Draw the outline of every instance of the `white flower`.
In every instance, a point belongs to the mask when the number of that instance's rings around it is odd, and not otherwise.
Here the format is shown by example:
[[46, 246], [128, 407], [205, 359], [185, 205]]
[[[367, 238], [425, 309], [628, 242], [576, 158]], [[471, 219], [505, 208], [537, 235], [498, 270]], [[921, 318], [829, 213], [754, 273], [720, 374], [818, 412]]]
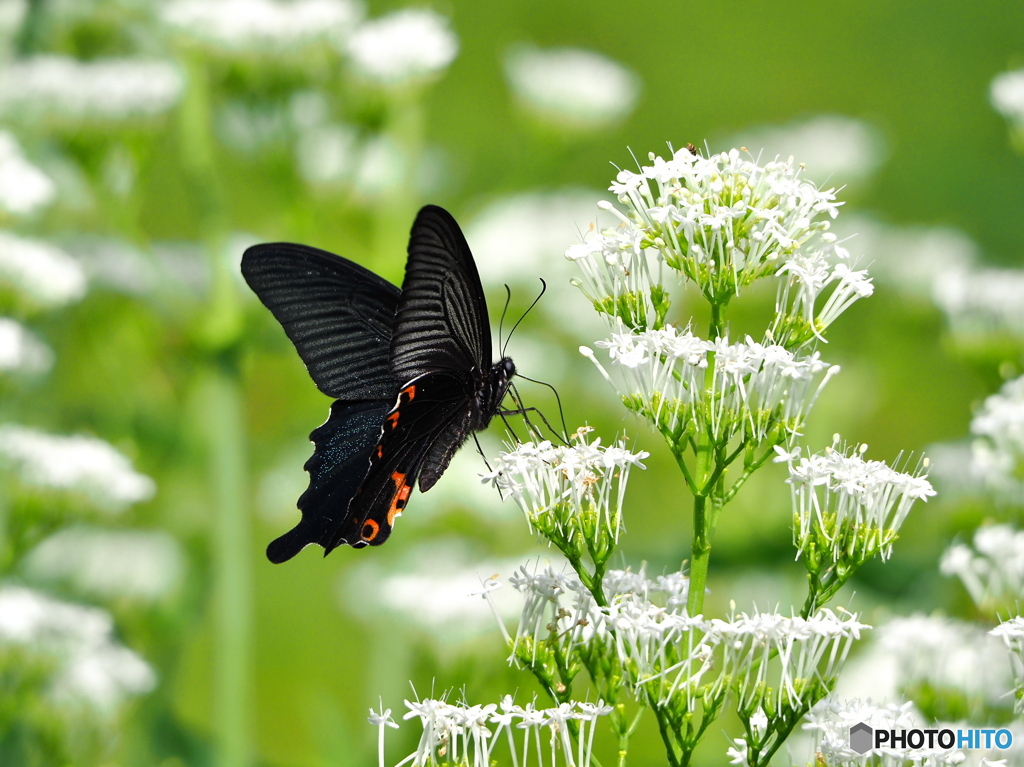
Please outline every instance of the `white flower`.
[[623, 118], [634, 110], [641, 88], [640, 78], [631, 70], [599, 53], [573, 48], [555, 48], [544, 50], [528, 46], [517, 46], [505, 55], [505, 73], [513, 92], [527, 106], [549, 121], [575, 128], [598, 128]]
[[296, 153], [300, 174], [312, 184], [335, 183], [347, 181], [356, 169], [359, 161], [358, 132], [354, 127], [340, 124], [328, 124], [314, 127], [301, 133], [296, 146]]
[[1011, 335], [1017, 337], [1024, 335], [1024, 303], [1018, 299], [1024, 290], [1024, 271], [1008, 269], [983, 269], [975, 267], [962, 270], [949, 270], [941, 272], [936, 278], [933, 289], [934, 300], [944, 313], [954, 335], [968, 342], [987, 336]]
[[1006, 692], [1012, 688], [1009, 664], [991, 662], [1002, 655], [1003, 650], [998, 639], [979, 626], [948, 618], [918, 614], [891, 620], [877, 629], [878, 643], [882, 650], [897, 659], [895, 666], [899, 672], [898, 684], [902, 689], [926, 683], [937, 690], [955, 690], [966, 697], [972, 714], [1006, 705]]
[[106, 121], [158, 115], [176, 104], [185, 89], [183, 77], [175, 65], [164, 61], [125, 59], [100, 59], [84, 62], [65, 56], [46, 55], [6, 62], [0, 73], [0, 114], [26, 122], [50, 118], [63, 119], [74, 125], [84, 120]]
[[91, 497], [98, 504], [115, 511], [127, 505], [149, 499], [155, 493], [155, 485], [150, 478], [134, 471], [129, 461], [109, 444], [96, 438], [84, 436], [55, 436], [14, 424], [0, 425], [0, 460], [12, 466], [25, 483], [64, 490], [80, 491]]
[[974, 538], [974, 548], [961, 544], [956, 544], [947, 549], [942, 558], [940, 567], [942, 574], [959, 577], [974, 602], [979, 608], [998, 611], [1018, 599], [1024, 590], [1024, 531], [1018, 530], [1009, 525], [990, 525], [977, 529]]
[[448, 67], [457, 54], [459, 45], [457, 36], [451, 30], [445, 17], [426, 9], [405, 9], [366, 22], [359, 26], [347, 41], [346, 50], [355, 69], [366, 78], [385, 84], [394, 85], [436, 74]]
[[502, 493], [503, 498], [512, 497], [524, 512], [530, 525], [549, 533], [555, 530], [568, 539], [578, 535], [587, 535], [582, 518], [591, 517], [595, 520], [593, 534], [597, 538], [606, 537], [616, 541], [621, 527], [621, 510], [630, 468], [635, 467], [644, 468], [641, 461], [650, 454], [642, 451], [634, 453], [626, 449], [623, 440], [604, 448], [598, 439], [591, 443], [586, 438], [587, 429], [579, 429], [575, 436], [575, 446], [555, 446], [549, 441], [519, 443], [512, 451], [498, 453], [491, 472], [481, 475], [484, 482], [493, 483]]
[[353, 0], [292, 0], [286, 3], [275, 0], [175, 0], [162, 7], [162, 19], [173, 29], [213, 45], [232, 50], [246, 50], [255, 53], [284, 52], [312, 42], [343, 37], [362, 18], [363, 6]]
[[129, 597], [149, 602], [158, 600], [179, 585], [184, 571], [184, 553], [179, 543], [167, 533], [160, 531], [128, 530], [106, 530], [98, 528], [66, 527], [44, 540], [28, 553], [24, 562], [25, 572], [31, 578], [47, 582], [62, 582], [87, 595], [99, 598]]
[[989, 632], [991, 636], [1001, 639], [1004, 643], [1011, 656], [1011, 665], [1016, 688], [1016, 697], [1015, 712], [1019, 714], [1024, 713], [1024, 618], [1018, 615], [1004, 622]]
[[0, 230], [0, 281], [11, 283], [21, 291], [40, 303], [52, 307], [74, 302], [82, 298], [86, 291], [86, 280], [82, 269], [76, 260], [60, 249], [45, 242], [20, 237]]
[[55, 661], [48, 692], [59, 701], [81, 701], [91, 704], [104, 713], [111, 713], [124, 699], [150, 691], [156, 684], [155, 674], [148, 664], [135, 653], [113, 640], [113, 623], [110, 615], [101, 609], [59, 601], [33, 590], [17, 586], [0, 586], [0, 646], [20, 646], [40, 655], [52, 657]]
[[990, 86], [990, 100], [993, 107], [1013, 124], [1018, 126], [1024, 123], [1024, 70], [1017, 70], [1009, 72], [1001, 73], [994, 78]]
[[863, 445], [841, 451], [832, 447], [806, 458], [787, 454], [777, 448], [780, 458], [788, 463], [796, 523], [794, 527], [794, 541], [800, 553], [827, 552], [835, 563], [850, 558], [860, 561], [878, 551], [884, 560], [891, 554], [892, 544], [913, 503], [935, 495], [934, 489], [922, 473], [900, 473], [881, 461], [866, 461], [862, 456], [867, 446]]
[[24, 215], [29, 214], [51, 203], [55, 197], [56, 189], [54, 182], [42, 171], [27, 160], [14, 136], [6, 131], [0, 129], [0, 209], [15, 215]]
[[746, 129], [727, 141], [727, 145], [748, 147], [766, 157], [799, 157], [801, 163], [817, 176], [843, 183], [861, 180], [871, 176], [881, 163], [884, 153], [884, 142], [878, 130], [864, 121], [841, 115], [820, 115], [779, 126], [763, 126]]
[[47, 346], [21, 324], [9, 318], [0, 317], [0, 372], [22, 372], [32, 374], [44, 373], [53, 366], [53, 353]]

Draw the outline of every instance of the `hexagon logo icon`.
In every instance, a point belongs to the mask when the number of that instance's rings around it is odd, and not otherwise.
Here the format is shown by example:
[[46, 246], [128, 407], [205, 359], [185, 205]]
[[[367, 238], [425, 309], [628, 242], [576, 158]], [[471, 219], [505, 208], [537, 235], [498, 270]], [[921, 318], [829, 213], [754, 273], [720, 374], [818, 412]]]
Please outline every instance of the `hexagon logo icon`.
[[873, 731], [871, 727], [865, 723], [861, 722], [851, 726], [849, 733], [849, 741], [851, 749], [862, 755], [871, 750], [873, 743]]

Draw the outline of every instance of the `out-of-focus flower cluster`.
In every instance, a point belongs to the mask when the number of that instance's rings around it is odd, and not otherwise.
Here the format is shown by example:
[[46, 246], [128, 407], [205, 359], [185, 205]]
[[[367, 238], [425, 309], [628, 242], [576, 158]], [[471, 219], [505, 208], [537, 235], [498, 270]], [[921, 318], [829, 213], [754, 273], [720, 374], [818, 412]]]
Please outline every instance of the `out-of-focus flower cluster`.
[[1014, 709], [1017, 714], [1024, 713], [1024, 618], [1018, 615], [1002, 623], [990, 632], [991, 635], [1002, 640], [1011, 656], [1012, 671], [1015, 682], [1015, 693], [1016, 701]]
[[949, 547], [943, 555], [940, 566], [942, 574], [959, 578], [976, 606], [987, 614], [994, 616], [1014, 608], [1024, 590], [1024, 532], [1008, 524], [984, 526], [975, 531], [972, 544], [956, 543]]

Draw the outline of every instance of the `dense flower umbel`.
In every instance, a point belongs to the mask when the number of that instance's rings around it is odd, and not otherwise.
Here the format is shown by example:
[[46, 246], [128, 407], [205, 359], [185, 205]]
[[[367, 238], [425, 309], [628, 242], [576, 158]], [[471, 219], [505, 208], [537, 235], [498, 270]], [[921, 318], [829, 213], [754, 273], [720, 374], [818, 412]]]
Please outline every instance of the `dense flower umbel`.
[[493, 483], [505, 498], [512, 497], [524, 512], [530, 525], [572, 558], [575, 551], [582, 555], [585, 545], [596, 561], [603, 561], [612, 550], [621, 528], [621, 508], [630, 469], [634, 466], [644, 468], [641, 460], [650, 455], [645, 452], [629, 452], [622, 441], [606, 447], [601, 446], [599, 438], [589, 443], [586, 436], [592, 429], [584, 426], [573, 435], [574, 445], [557, 446], [548, 441], [520, 443], [511, 451], [499, 453], [491, 472], [482, 476], [484, 481]]
[[958, 576], [977, 607], [992, 614], [1012, 607], [1024, 591], [1024, 532], [1009, 525], [990, 525], [978, 529], [974, 534], [973, 547], [962, 543], [953, 544], [943, 555], [940, 567], [943, 574]]
[[834, 444], [823, 452], [803, 458], [799, 447], [789, 453], [777, 447], [776, 462], [786, 462], [789, 468], [794, 510], [794, 541], [800, 555], [807, 558], [808, 567], [819, 567], [828, 563], [843, 563], [855, 566], [878, 553], [886, 560], [899, 529], [914, 502], [935, 495], [935, 491], [922, 473], [900, 473], [881, 461], [866, 461], [862, 456], [867, 448], [866, 444], [837, 451], [838, 436]]
[[1015, 713], [1024, 713], [1024, 617], [1017, 616], [1002, 623], [989, 633], [1002, 639], [1011, 655], [1011, 661], [1016, 687], [1015, 693], [1016, 697]]
[[732, 343], [726, 338], [706, 342], [688, 330], [683, 334], [670, 325], [658, 330], [617, 332], [595, 345], [607, 350], [613, 367], [621, 371], [621, 383], [612, 378], [589, 348], [581, 346], [581, 352], [595, 363], [608, 381], [617, 388], [627, 406], [650, 420], [670, 441], [677, 444], [697, 431], [707, 431], [716, 443], [725, 444], [734, 436], [756, 443], [765, 439], [773, 430], [780, 429], [788, 435], [799, 433], [807, 414], [826, 383], [840, 369], [821, 360], [817, 352], [809, 354], [794, 353], [777, 344], [762, 344], [750, 338]]
[[[610, 189], [627, 208], [625, 215], [606, 202], [601, 206], [622, 221], [618, 229], [606, 229], [566, 252], [567, 257], [580, 263], [584, 276], [582, 287], [599, 312], [636, 329], [660, 328], [670, 305], [662, 287], [661, 268], [665, 264], [696, 284], [710, 302], [722, 306], [758, 278], [781, 275], [787, 281], [780, 292], [779, 311], [785, 316], [776, 319], [776, 337], [789, 345], [802, 343], [815, 336], [857, 298], [872, 292], [865, 273], [852, 271], [847, 263], [848, 253], [827, 230], [830, 223], [820, 217], [835, 218], [839, 210], [833, 190], [820, 190], [800, 177], [801, 168], [791, 161], [760, 164], [741, 155], [738, 150], [703, 157], [690, 147], [676, 151], [668, 161], [650, 154], [651, 166], [642, 166], [640, 172], [620, 171]], [[815, 301], [830, 282], [837, 286], [820, 313], [815, 310]]]
[[[515, 704], [511, 696], [505, 696], [499, 704], [472, 705], [464, 701], [450, 703], [443, 699], [406, 700], [406, 720], [418, 718], [423, 731], [416, 751], [397, 763], [421, 767], [440, 765], [456, 765], [467, 767], [489, 767], [499, 761], [492, 759], [492, 753], [507, 742], [512, 765], [527, 764], [574, 767], [585, 767], [591, 764], [595, 726], [598, 719], [610, 713], [613, 708], [602, 703], [568, 702], [552, 708], [537, 708], [533, 702], [523, 706]], [[390, 717], [390, 709], [378, 715], [371, 710], [370, 723], [380, 728], [382, 738], [384, 727], [397, 727]], [[570, 730], [577, 728], [576, 738], [570, 737]], [[384, 767], [382, 745], [379, 764]]]

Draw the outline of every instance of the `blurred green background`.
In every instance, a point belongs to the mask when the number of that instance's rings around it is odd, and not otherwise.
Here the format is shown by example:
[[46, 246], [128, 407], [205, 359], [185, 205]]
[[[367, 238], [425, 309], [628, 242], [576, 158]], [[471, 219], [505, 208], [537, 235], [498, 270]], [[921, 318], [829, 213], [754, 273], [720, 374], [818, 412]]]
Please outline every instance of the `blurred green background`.
[[[276, 567], [264, 559], [265, 544], [294, 524], [311, 430], [325, 419], [330, 401], [316, 390], [280, 328], [241, 281], [236, 268], [244, 246], [261, 241], [296, 241], [340, 253], [400, 283], [409, 224], [420, 204], [441, 203], [463, 223], [480, 268], [496, 325], [508, 281], [516, 319], [547, 278], [550, 290], [508, 345], [521, 372], [559, 386], [570, 430], [587, 421], [607, 436], [623, 430], [652, 456], [631, 483], [621, 564], [673, 571], [688, 554], [689, 504], [672, 461], [652, 432], [624, 413], [599, 375], [575, 350], [603, 333], [560, 255], [593, 221], [615, 168], [689, 142], [716, 152], [735, 145], [804, 160], [815, 183], [844, 187], [840, 232], [866, 231], [847, 245], [876, 276], [877, 295], [856, 305], [832, 328], [822, 357], [843, 367], [811, 415], [806, 443], [813, 452], [830, 443], [833, 431], [870, 445], [869, 457], [887, 459], [966, 437], [972, 406], [1021, 369], [1019, 326], [963, 334], [932, 297], [937, 277], [1020, 265], [1024, 238], [1024, 161], [1015, 153], [1005, 120], [988, 103], [991, 80], [1024, 60], [1024, 4], [1003, 2], [821, 4], [450, 2], [432, 6], [459, 41], [455, 60], [426, 76], [381, 85], [351, 61], [343, 41], [360, 18], [373, 20], [407, 6], [375, 1], [330, 28], [245, 35], [247, 16], [266, 4], [234, 2], [238, 44], [218, 42], [215, 24], [188, 26], [182, 4], [129, 0], [0, 0], [5, 48], [0, 79], [0, 126], [53, 185], [51, 197], [28, 212], [0, 212], [0, 233], [61, 248], [88, 278], [83, 297], [50, 303], [32, 294], [14, 266], [0, 274], [2, 309], [52, 352], [52, 365], [1, 374], [0, 419], [54, 435], [90, 434], [109, 442], [155, 483], [155, 493], [115, 515], [79, 493], [48, 490], [8, 467], [2, 479], [4, 580], [112, 614], [113, 635], [155, 671], [152, 687], [104, 712], [39, 703], [50, 666], [27, 674], [23, 648], [0, 652], [0, 753], [3, 764], [308, 765], [375, 764], [375, 734], [364, 717], [379, 701], [401, 713], [403, 697], [464, 687], [470, 701], [491, 702], [516, 689], [527, 700], [536, 687], [504, 662], [505, 651], [483, 603], [463, 597], [482, 579], [543, 555], [519, 515], [475, 479], [484, 464], [469, 447], [430, 495], [415, 496], [387, 547], [320, 556], [318, 548]], [[711, 567], [711, 610], [801, 604], [801, 569], [793, 560], [785, 474], [771, 466], [750, 482], [720, 525]], [[868, 615], [955, 607], [965, 601], [957, 584], [938, 575], [937, 559], [949, 541], [995, 511], [954, 493], [915, 508], [890, 563], [865, 568], [847, 603]], [[39, 545], [63, 529], [165, 531], [171, 538], [167, 587], [148, 596], [85, 588], [71, 570], [47, 567]], [[617, 74], [584, 76], [579, 92], [627, 84], [618, 108], [596, 116], [536, 103], [509, 83], [516, 56], [561, 47], [582, 48], [618, 62]], [[131, 108], [131, 89], [38, 85], [27, 67], [47, 55], [170, 62], [172, 84], [153, 108]], [[755, 293], [735, 303], [733, 321], [740, 332], [764, 332], [774, 296]], [[654, 731], [638, 735], [631, 764], [658, 763], [661, 749]], [[412, 751], [417, 736], [409, 726], [389, 736], [389, 758]], [[557, 410], [544, 389], [524, 383], [520, 391], [552, 417]], [[727, 740], [711, 738], [703, 762], [722, 764]], [[503, 437], [496, 425], [483, 444], [493, 454]]]

